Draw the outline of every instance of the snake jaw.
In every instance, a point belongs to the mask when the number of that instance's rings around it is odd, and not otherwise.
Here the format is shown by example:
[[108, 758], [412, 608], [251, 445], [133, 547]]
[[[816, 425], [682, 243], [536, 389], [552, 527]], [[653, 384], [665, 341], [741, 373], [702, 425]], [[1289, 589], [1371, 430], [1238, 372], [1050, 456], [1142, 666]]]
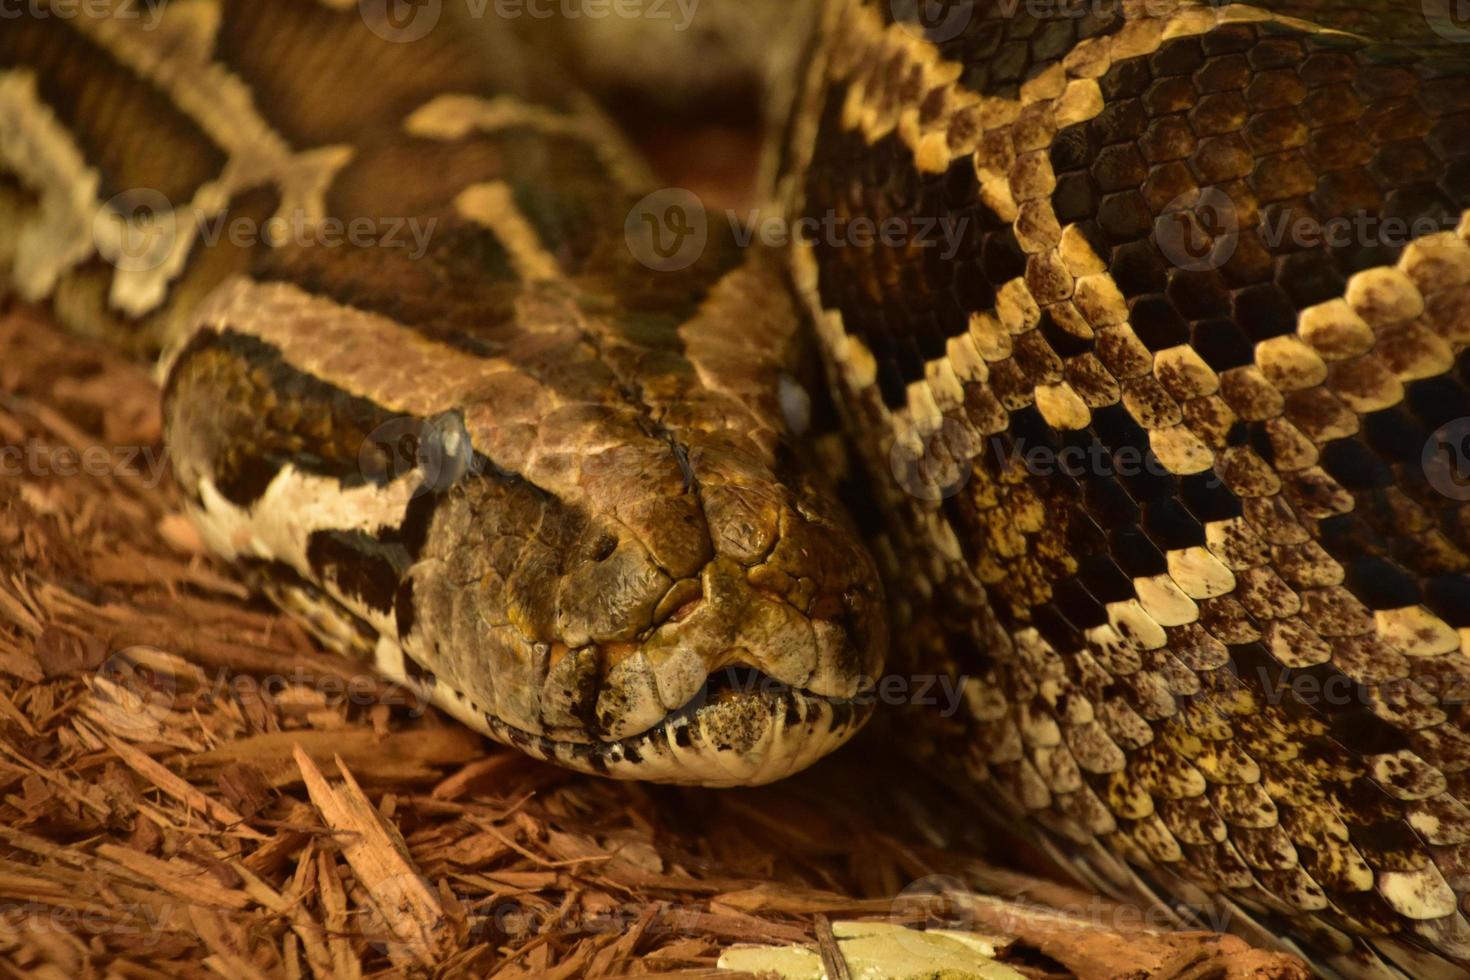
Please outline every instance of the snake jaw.
[[[877, 673], [857, 672], [859, 665], [881, 664], [888, 640], [883, 616], [854, 611], [848, 621], [864, 631], [848, 634], [840, 624], [805, 620], [783, 602], [744, 583], [744, 569], [717, 559], [703, 574], [709, 591], [688, 615], [666, 624], [638, 647], [563, 649], [546, 668], [539, 703], [541, 725], [527, 725], [503, 711], [481, 711], [451, 688], [441, 688], [435, 701], [452, 714], [527, 754], [576, 770], [618, 778], [710, 786], [759, 785], [790, 776], [839, 747], [859, 731], [872, 712], [871, 686]], [[875, 613], [881, 610], [881, 597], [867, 596]], [[611, 652], [618, 656], [611, 668], [599, 662]], [[797, 621], [807, 629], [806, 640], [797, 640]]]
[[[491, 717], [477, 723], [493, 737], [532, 756], [578, 771], [622, 779], [715, 787], [764, 785], [797, 773], [843, 745], [860, 730], [872, 712], [872, 698], [836, 699], [778, 685], [757, 683], [753, 689], [741, 684], [732, 696], [727, 689], [709, 684], [710, 697], [700, 697], [644, 732], [615, 741], [577, 741], [530, 733]], [[449, 703], [445, 710], [473, 724]]]

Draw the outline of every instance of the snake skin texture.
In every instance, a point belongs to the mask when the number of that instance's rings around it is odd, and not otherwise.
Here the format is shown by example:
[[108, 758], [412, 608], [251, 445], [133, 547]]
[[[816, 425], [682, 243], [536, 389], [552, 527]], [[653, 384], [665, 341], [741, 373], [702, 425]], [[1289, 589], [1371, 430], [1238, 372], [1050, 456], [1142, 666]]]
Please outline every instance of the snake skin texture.
[[[334, 645], [415, 686], [456, 718], [536, 756], [609, 775], [726, 785], [779, 779], [840, 745], [865, 722], [894, 624], [889, 674], [962, 684], [959, 711], [889, 711], [895, 736], [981, 806], [1069, 861], [1094, 888], [1140, 895], [1212, 925], [1306, 950], [1329, 976], [1429, 978], [1470, 976], [1470, 481], [1460, 464], [1470, 451], [1470, 32], [1447, 2], [1289, 0], [1255, 5], [1157, 0], [817, 0], [784, 133], [777, 191], [808, 229], [785, 255], [739, 247], [734, 231], [681, 198], [656, 197], [653, 231], [702, 219], [710, 241], [681, 269], [640, 254], [639, 200], [657, 186], [604, 114], [514, 28], [393, 38], [352, 0], [172, 0], [156, 23], [41, 1], [0, 24], [0, 272], [22, 299], [49, 302], [67, 327], [146, 352], [162, 347], [169, 452], [205, 539]], [[804, 310], [862, 471], [856, 527], [841, 509], [787, 402], [804, 343]], [[293, 219], [424, 231], [420, 249], [291, 240]], [[265, 230], [287, 221], [283, 242], [203, 238], [222, 219]], [[898, 235], [858, 238], [858, 220]]]
[[968, 712], [928, 727], [930, 759], [1002, 801], [1003, 814], [1042, 825], [1101, 880], [1296, 935], [1349, 976], [1464, 976], [1470, 957], [1470, 752], [1465, 695], [1470, 689], [1470, 506], [1435, 447], [1470, 430], [1470, 220], [1470, 48], [1431, 29], [1417, 3], [1214, 5], [1160, 3], [930, 6], [922, 23], [901, 5], [835, 0], [827, 7], [825, 59], [813, 67], [799, 138], [801, 213], [965, 228], [955, 248], [809, 243], [794, 257], [836, 384], [891, 533], [883, 564], [889, 578], [917, 584], [895, 599], [900, 670], [946, 669], [967, 679]]

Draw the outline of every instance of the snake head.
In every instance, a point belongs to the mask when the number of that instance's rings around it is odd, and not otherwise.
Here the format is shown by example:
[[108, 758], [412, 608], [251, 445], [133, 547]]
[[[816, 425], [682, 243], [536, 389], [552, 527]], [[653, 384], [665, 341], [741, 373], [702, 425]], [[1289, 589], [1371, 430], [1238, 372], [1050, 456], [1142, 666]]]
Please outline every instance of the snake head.
[[[535, 348], [523, 342], [508, 349], [522, 383], [503, 372], [464, 399], [465, 441], [496, 464], [477, 468], [421, 507], [418, 559], [406, 575], [397, 612], [401, 649], [435, 675], [434, 702], [498, 739], [561, 765], [623, 778], [710, 785], [760, 784], [797, 772], [847, 741], [870, 715], [889, 640], [885, 603], [874, 562], [794, 429], [779, 380], [797, 322], [773, 269], [749, 262], [711, 288], [697, 313], [669, 334], [657, 334], [647, 314], [615, 322], [571, 309], [556, 293], [533, 293], [519, 307], [521, 330], [541, 329]], [[581, 318], [586, 332], [565, 327]]]
[[[742, 311], [735, 325], [721, 318], [683, 334], [682, 361], [663, 349], [638, 348], [640, 392], [616, 383], [611, 342], [590, 345], [580, 313], [554, 295], [523, 300], [515, 340], [493, 359], [415, 337], [387, 318], [340, 306], [289, 284], [240, 281], [219, 294], [173, 365], [165, 401], [176, 470], [212, 549], [279, 574], [313, 617], [342, 625], [318, 634], [357, 637], [385, 674], [407, 680], [450, 715], [526, 752], [573, 768], [626, 778], [714, 785], [761, 784], [800, 770], [847, 740], [868, 716], [889, 640], [883, 597], [874, 563], [816, 468], [805, 464], [784, 418], [774, 369], [751, 370], [748, 350], [721, 362], [736, 342], [771, 352], [795, 316], [752, 317], [746, 296], [775, 292], [769, 281], [717, 292], [710, 306]], [[317, 358], [317, 351], [393, 349], [392, 377], [378, 378], [372, 358]], [[407, 422], [417, 449], [400, 457], [391, 448]], [[435, 386], [397, 384], [398, 378], [436, 377]]]
[[687, 450], [661, 440], [625, 440], [578, 465], [580, 484], [594, 489], [573, 503], [519, 479], [483, 474], [459, 482], [432, 505], [419, 560], [411, 571], [399, 615], [404, 655], [433, 675], [429, 695], [452, 713], [533, 755], [581, 770], [634, 779], [713, 785], [760, 784], [797, 772], [848, 740], [869, 716], [889, 638], [876, 568], [838, 506], [813, 480], [771, 474], [733, 438], [705, 437]]
[[[521, 301], [521, 330], [546, 325], [534, 340], [508, 346], [506, 370], [472, 375], [454, 444], [473, 445], [476, 457], [450, 485], [411, 504], [405, 534], [414, 551], [394, 608], [404, 674], [422, 678], [434, 703], [501, 741], [565, 766], [625, 778], [713, 785], [762, 784], [798, 771], [847, 741], [870, 715], [889, 640], [884, 598], [873, 559], [787, 419], [776, 360], [797, 318], [751, 296], [781, 295], [778, 283], [746, 268], [721, 283], [679, 334], [649, 345], [646, 320], [589, 327], [605, 338], [594, 346], [566, 325], [583, 316], [554, 294]], [[614, 389], [609, 377], [638, 378]]]

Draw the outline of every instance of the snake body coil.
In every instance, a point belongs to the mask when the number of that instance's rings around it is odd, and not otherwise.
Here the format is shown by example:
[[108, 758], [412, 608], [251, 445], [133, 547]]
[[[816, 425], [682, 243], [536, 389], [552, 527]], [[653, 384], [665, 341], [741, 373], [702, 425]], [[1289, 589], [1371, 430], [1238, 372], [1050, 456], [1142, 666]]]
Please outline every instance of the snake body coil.
[[[1093, 884], [1222, 914], [1225, 927], [1282, 933], [1346, 976], [1458, 977], [1470, 966], [1470, 658], [1470, 222], [1470, 34], [1435, 4], [1296, 0], [1253, 5], [1137, 0], [1112, 3], [818, 2], [783, 141], [779, 193], [801, 233], [785, 255], [738, 247], [737, 233], [651, 180], [612, 125], [509, 28], [466, 36], [345, 0], [185, 0], [70, 15], [42, 1], [0, 28], [0, 267], [22, 298], [49, 301], [70, 329], [163, 350], [168, 447], [204, 537], [330, 641], [418, 688], [459, 719], [537, 756], [616, 776], [727, 785], [779, 779], [838, 746], [864, 722], [895, 625], [890, 674], [963, 683], [958, 712], [910, 711], [898, 724], [917, 754], [1013, 815], [1025, 815]], [[803, 447], [789, 394], [809, 320], [873, 506], [857, 531]]]

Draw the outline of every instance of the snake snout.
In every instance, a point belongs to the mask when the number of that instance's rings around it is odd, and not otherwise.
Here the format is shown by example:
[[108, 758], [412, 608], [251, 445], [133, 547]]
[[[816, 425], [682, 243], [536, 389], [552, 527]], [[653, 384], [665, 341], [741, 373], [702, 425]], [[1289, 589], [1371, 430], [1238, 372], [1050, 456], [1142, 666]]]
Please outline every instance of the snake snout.
[[[714, 553], [695, 574], [677, 578], [632, 573], [650, 563], [631, 562], [611, 578], [622, 585], [593, 592], [601, 609], [627, 605], [627, 596], [639, 593], [634, 605], [652, 618], [651, 627], [611, 642], [597, 640], [576, 657], [563, 657], [548, 675], [541, 706], [547, 734], [563, 741], [549, 750], [563, 763], [625, 777], [717, 785], [763, 782], [797, 771], [846, 742], [868, 716], [872, 699], [864, 697], [876, 683], [887, 651], [888, 635], [883, 599], [874, 564], [845, 524], [791, 504], [775, 508], [762, 550], [721, 547], [733, 538], [720, 523], [726, 513], [708, 514]], [[617, 567], [616, 553], [596, 564], [603, 575]]]

